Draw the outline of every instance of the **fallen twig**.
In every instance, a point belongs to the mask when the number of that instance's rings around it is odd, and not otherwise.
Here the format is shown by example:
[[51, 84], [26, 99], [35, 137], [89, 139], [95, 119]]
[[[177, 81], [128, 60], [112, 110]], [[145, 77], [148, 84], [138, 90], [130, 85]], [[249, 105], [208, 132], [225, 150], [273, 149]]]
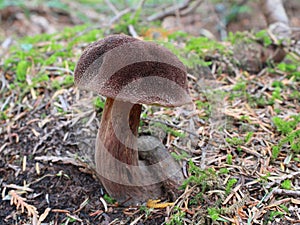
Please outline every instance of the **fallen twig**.
[[111, 0], [105, 0], [106, 3], [116, 16], [117, 15], [119, 14], [119, 10], [109, 1]]
[[199, 138], [202, 138], [201, 135], [198, 134], [194, 132], [187, 129], [181, 127], [177, 125], [168, 123], [169, 122], [161, 121], [163, 120], [153, 119], [148, 117], [146, 118], [141, 118], [141, 120], [147, 120], [149, 121], [161, 123], [167, 125], [167, 126], [175, 128], [181, 130], [190, 134]]
[[37, 156], [39, 157], [35, 157], [35, 160], [47, 162], [51, 161], [52, 162], [57, 162], [61, 161], [64, 164], [69, 164], [79, 167], [87, 167], [87, 165], [86, 164], [79, 161], [73, 158], [67, 157], [51, 156]]
[[294, 190], [278, 189], [273, 189], [272, 192], [273, 194], [282, 195], [286, 195], [296, 197], [296, 198], [300, 197], [300, 190]]
[[130, 34], [135, 38], [138, 38], [139, 37], [136, 31], [135, 32], [135, 27], [134, 29], [133, 25], [129, 24], [131, 25], [128, 25], [128, 29]]
[[33, 149], [33, 150], [32, 154], [34, 155], [39, 147], [45, 142], [43, 141], [46, 141], [48, 137], [51, 137], [55, 132], [72, 123], [74, 121], [70, 120], [69, 121], [62, 123], [57, 126], [49, 132], [42, 137], [41, 137], [39, 142], [37, 143]]
[[[176, 12], [178, 12], [178, 10], [182, 10], [188, 8], [191, 3], [196, 0], [187, 0], [184, 2], [179, 4], [173, 5], [167, 8], [163, 9], [163, 10], [148, 17], [147, 20], [148, 21], [150, 22], [155, 20], [159, 20], [171, 15], [176, 15]], [[196, 4], [199, 5], [201, 5], [200, 4]], [[201, 3], [201, 1], [199, 2]]]
[[266, 187], [268, 189], [272, 187], [273, 185], [278, 184], [282, 181], [288, 179], [290, 179], [299, 175], [300, 175], [300, 171], [297, 171], [295, 172], [281, 176], [277, 178], [275, 178], [277, 179], [267, 184]]
[[68, 73], [66, 74], [74, 75], [74, 72], [71, 70], [67, 68], [59, 67], [49, 66], [44, 67], [45, 70], [52, 71], [60, 71]]
[[109, 26], [113, 24], [119, 20], [122, 16], [132, 11], [134, 9], [128, 8], [125, 9], [121, 11], [116, 15], [109, 21]]

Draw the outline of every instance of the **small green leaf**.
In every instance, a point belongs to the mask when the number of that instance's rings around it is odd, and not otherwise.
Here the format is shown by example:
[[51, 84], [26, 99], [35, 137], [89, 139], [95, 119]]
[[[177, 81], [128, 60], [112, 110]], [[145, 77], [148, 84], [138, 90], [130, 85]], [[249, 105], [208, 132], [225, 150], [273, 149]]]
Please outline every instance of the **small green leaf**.
[[211, 219], [214, 221], [218, 220], [220, 216], [219, 215], [219, 210], [215, 208], [208, 208], [207, 211], [208, 209], [208, 213]]
[[273, 146], [272, 149], [272, 158], [276, 159], [279, 155], [280, 151], [280, 147], [278, 146]]
[[172, 157], [176, 160], [178, 161], [188, 158], [189, 155], [185, 152], [184, 151], [180, 154], [176, 154], [175, 152], [171, 152]]
[[237, 183], [237, 179], [233, 178], [231, 179], [229, 179], [226, 186], [226, 191], [225, 189], [226, 194], [229, 194], [231, 192], [232, 188], [234, 185], [235, 184]]
[[103, 197], [104, 200], [109, 204], [113, 204], [117, 201], [108, 195], [106, 193]]
[[227, 164], [232, 165], [232, 157], [234, 157], [230, 154], [228, 154], [226, 158], [226, 160]]
[[97, 110], [103, 109], [105, 104], [105, 101], [103, 101], [99, 98], [101, 97], [96, 97], [93, 102], [94, 106], [96, 109]]
[[283, 189], [290, 190], [292, 186], [292, 184], [291, 180], [288, 179], [284, 180], [281, 184], [281, 186]]
[[24, 61], [21, 61], [17, 64], [16, 73], [17, 80], [22, 82], [23, 81], [27, 80], [26, 79], [27, 70], [29, 66], [29, 63], [28, 62], [23, 60]]
[[272, 40], [268, 34], [269, 33], [265, 30], [262, 30], [258, 32], [255, 35], [257, 38], [263, 41], [264, 46], [266, 46], [266, 47], [272, 44], [273, 43]]

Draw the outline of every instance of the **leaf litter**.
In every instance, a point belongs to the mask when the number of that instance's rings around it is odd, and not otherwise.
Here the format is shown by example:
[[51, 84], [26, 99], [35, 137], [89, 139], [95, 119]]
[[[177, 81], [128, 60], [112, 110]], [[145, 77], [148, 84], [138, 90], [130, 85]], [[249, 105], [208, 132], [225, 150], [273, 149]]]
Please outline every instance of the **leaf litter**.
[[[299, 148], [295, 150], [299, 144], [299, 121], [292, 125], [285, 125], [300, 113], [299, 78], [291, 77], [288, 72], [268, 71], [260, 71], [259, 76], [239, 69], [233, 65], [233, 73], [222, 67], [224, 61], [216, 56], [212, 62], [212, 75], [203, 74], [194, 68], [189, 71], [189, 86], [194, 105], [172, 109], [149, 106], [143, 108], [145, 116], [140, 131], [140, 135], [147, 134], [158, 136], [180, 162], [187, 180], [183, 185], [182, 195], [173, 203], [168, 203], [166, 199], [153, 201], [142, 207], [121, 208], [117, 203], [109, 203], [104, 191], [97, 180], [93, 167], [93, 148], [102, 108], [96, 110], [93, 104], [94, 95], [78, 90], [71, 85], [60, 83], [58, 89], [52, 88], [60, 76], [65, 78], [72, 73], [68, 65], [60, 62], [48, 65], [34, 64], [27, 71], [26, 86], [10, 86], [15, 83], [14, 61], [7, 67], [1, 67], [1, 110], [0, 135], [1, 144], [0, 149], [1, 193], [0, 216], [3, 224], [52, 223], [93, 224], [97, 223], [108, 224], [160, 224], [164, 222], [176, 223], [178, 217], [186, 224], [208, 224], [212, 223], [227, 224], [263, 224], [264, 220], [272, 224], [300, 224], [299, 198], [300, 194], [299, 178], [300, 162]], [[72, 54], [57, 58], [71, 61], [71, 68], [82, 50], [82, 44], [79, 40], [72, 47]], [[284, 135], [273, 122], [276, 116], [282, 119], [282, 126], [290, 126], [293, 130]], [[68, 46], [62, 35], [71, 35], [66, 31], [52, 37], [67, 50]], [[49, 79], [33, 84], [33, 77], [42, 71]], [[39, 42], [32, 44], [38, 48], [49, 47], [49, 42]], [[279, 81], [283, 84], [278, 97], [274, 83]], [[54, 54], [46, 49], [40, 54]], [[102, 34], [100, 31], [93, 39], [101, 38]], [[11, 53], [7, 52], [5, 57], [9, 58]], [[274, 145], [281, 149], [277, 153]], [[74, 34], [82, 32], [82, 28]], [[0, 64], [5, 64], [3, 59]]]

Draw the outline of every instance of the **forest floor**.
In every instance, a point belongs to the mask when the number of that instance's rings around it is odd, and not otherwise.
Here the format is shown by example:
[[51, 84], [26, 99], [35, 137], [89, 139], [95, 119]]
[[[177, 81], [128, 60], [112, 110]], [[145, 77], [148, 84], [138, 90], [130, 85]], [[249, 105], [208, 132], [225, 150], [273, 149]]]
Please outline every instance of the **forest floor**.
[[[182, 19], [180, 26], [174, 24], [174, 18], [168, 18], [159, 25], [141, 20], [137, 22], [125, 16], [112, 22], [115, 17], [108, 9], [75, 3], [62, 5], [20, 6], [16, 4], [0, 9], [1, 20], [0, 31], [0, 183], [1, 192], [0, 205], [0, 224], [195, 224], [300, 224], [300, 67], [299, 56], [290, 53], [280, 64], [259, 64], [255, 69], [235, 62], [246, 53], [248, 40], [254, 36], [255, 32], [267, 27], [257, 5], [251, 1], [246, 6], [240, 7], [241, 13], [229, 17], [226, 27], [222, 28], [222, 18], [213, 10], [215, 6], [211, 4], [200, 5], [198, 11]], [[175, 108], [162, 108], [155, 106], [143, 106], [142, 119], [139, 135], [153, 135], [158, 137], [181, 165], [186, 179], [182, 187], [182, 195], [170, 206], [162, 207], [158, 204], [127, 207], [121, 207], [107, 195], [95, 175], [93, 157], [95, 138], [104, 102], [104, 98], [77, 89], [73, 84], [73, 72], [77, 61], [84, 48], [90, 43], [112, 33], [128, 33], [128, 24], [133, 24], [141, 39], [155, 39], [169, 48], [187, 65], [190, 94], [194, 104]], [[285, 6], [293, 27], [300, 27], [300, 2], [296, 1], [287, 1]], [[229, 32], [248, 31], [245, 35], [230, 36]], [[220, 41], [225, 31], [230, 40]], [[168, 203], [168, 198], [160, 201]], [[226, 15], [231, 15], [227, 9]]]

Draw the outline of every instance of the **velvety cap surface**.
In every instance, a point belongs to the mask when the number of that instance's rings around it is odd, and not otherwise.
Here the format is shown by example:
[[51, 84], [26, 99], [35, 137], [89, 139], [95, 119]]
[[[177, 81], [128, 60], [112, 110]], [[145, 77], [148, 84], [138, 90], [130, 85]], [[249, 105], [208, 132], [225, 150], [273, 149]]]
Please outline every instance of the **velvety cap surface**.
[[92, 91], [104, 96], [128, 102], [150, 104], [157, 104], [165, 106], [179, 106], [191, 102], [188, 91], [187, 84], [186, 69], [179, 59], [175, 55], [165, 48], [154, 43], [142, 41], [125, 35], [111, 35], [88, 46], [82, 54], [77, 64], [75, 71], [75, 83], [79, 88]]

